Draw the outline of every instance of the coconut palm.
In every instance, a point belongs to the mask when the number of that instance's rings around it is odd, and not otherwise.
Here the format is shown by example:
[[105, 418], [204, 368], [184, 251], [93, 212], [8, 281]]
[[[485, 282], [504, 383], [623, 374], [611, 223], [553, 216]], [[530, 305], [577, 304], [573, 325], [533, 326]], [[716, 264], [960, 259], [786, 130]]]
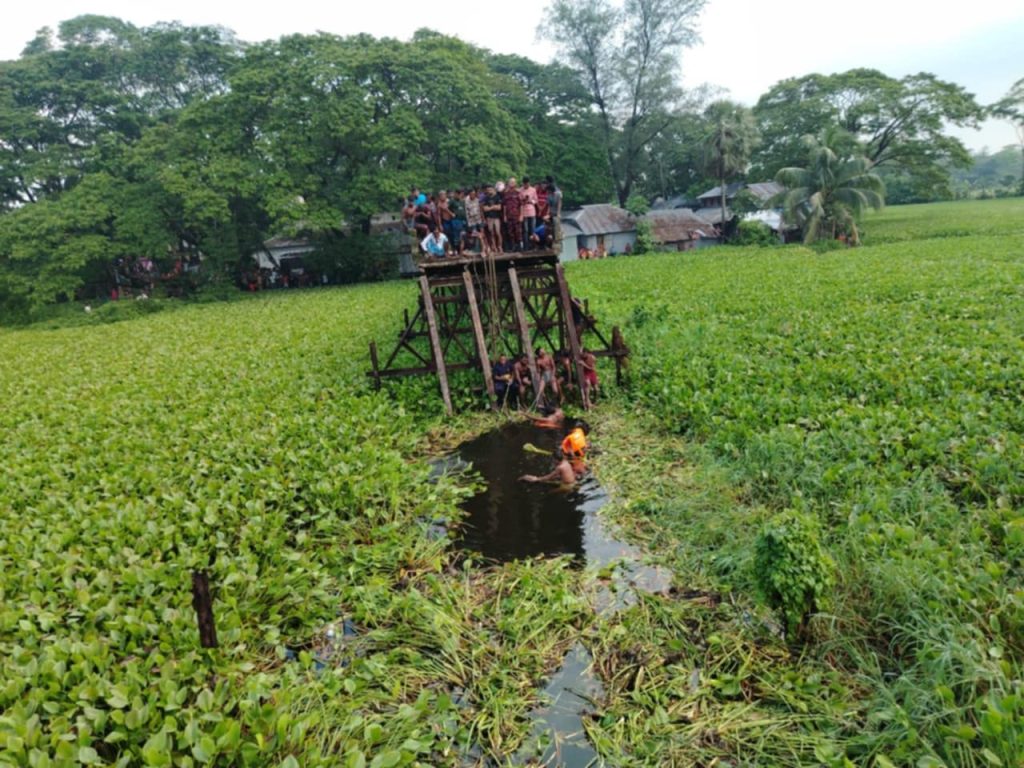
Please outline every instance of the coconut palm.
[[726, 100], [719, 100], [709, 105], [705, 111], [704, 116], [710, 126], [703, 143], [704, 156], [703, 161], [705, 172], [718, 180], [721, 197], [721, 233], [724, 240], [726, 209], [726, 185], [727, 179], [744, 172], [749, 164], [751, 153], [759, 142], [759, 132], [751, 110], [737, 103]]
[[844, 236], [853, 244], [859, 244], [858, 222], [867, 208], [880, 209], [884, 204], [884, 184], [867, 158], [857, 154], [849, 153], [850, 137], [838, 128], [830, 128], [817, 137], [805, 137], [809, 152], [809, 162], [806, 168], [782, 168], [776, 176], [776, 180], [788, 189], [780, 197], [786, 221], [801, 226], [805, 243]]

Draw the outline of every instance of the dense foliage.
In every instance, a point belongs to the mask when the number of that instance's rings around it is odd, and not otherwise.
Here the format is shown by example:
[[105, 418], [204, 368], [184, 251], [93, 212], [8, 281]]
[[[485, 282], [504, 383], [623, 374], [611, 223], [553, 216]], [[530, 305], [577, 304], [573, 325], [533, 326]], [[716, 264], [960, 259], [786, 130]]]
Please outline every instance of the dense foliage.
[[[395, 285], [208, 305], [113, 325], [91, 316], [92, 327], [0, 333], [0, 391], [6, 404], [0, 419], [0, 576], [0, 763], [19, 765], [123, 764], [348, 765], [449, 764], [473, 744], [495, 752], [523, 737], [519, 720], [533, 698], [522, 696], [564, 649], [583, 604], [564, 562], [524, 564], [493, 575], [469, 568], [449, 576], [446, 543], [426, 537], [428, 523], [451, 515], [463, 492], [447, 480], [428, 485], [426, 464], [408, 462], [421, 443], [424, 423], [364, 386], [363, 357], [368, 335], [386, 333], [409, 286]], [[190, 592], [190, 572], [199, 569], [210, 573], [220, 649], [200, 650]], [[331, 655], [324, 628], [346, 622], [359, 630], [334, 651], [331, 673], [319, 672], [317, 659]]]
[[409, 43], [363, 36], [297, 35], [257, 45], [240, 45], [226, 30], [162, 25], [141, 29], [112, 18], [88, 16], [62, 23], [56, 37], [42, 32], [20, 59], [0, 65], [0, 310], [109, 293], [110, 264], [118, 257], [151, 259], [166, 274], [182, 253], [202, 254], [206, 277], [230, 279], [240, 261], [274, 235], [305, 235], [316, 243], [322, 260], [341, 264], [331, 272], [351, 280], [373, 279], [377, 272], [351, 263], [343, 241], [367, 228], [372, 214], [393, 209], [414, 184], [426, 189], [475, 183], [513, 174], [557, 175], [568, 205], [611, 195], [610, 176], [601, 173], [601, 147], [577, 79], [558, 65], [539, 65], [519, 57], [495, 56], [450, 37], [422, 30]]
[[[608, 261], [570, 275], [595, 305], [617, 308], [605, 322], [622, 322], [634, 353], [632, 419], [649, 417], [682, 439], [674, 451], [661, 440], [620, 449], [609, 471], [631, 492], [631, 508], [622, 515], [690, 574], [685, 583], [753, 592], [759, 578], [754, 565], [758, 524], [774, 511], [795, 508], [818, 519], [825, 549], [837, 560], [831, 612], [810, 622], [820, 644], [791, 669], [748, 643], [744, 619], [723, 607], [711, 612], [660, 601], [626, 623], [608, 653], [654, 656], [642, 694], [626, 687], [611, 711], [619, 718], [636, 717], [630, 702], [644, 699], [649, 726], [602, 720], [601, 734], [662, 764], [698, 761], [704, 751], [669, 737], [674, 723], [732, 755], [756, 748], [766, 762], [843, 764], [841, 754], [858, 764], [1013, 765], [1024, 755], [1024, 709], [1021, 689], [1024, 628], [1024, 391], [1021, 238], [1024, 234], [1022, 203], [1011, 201], [894, 208], [867, 220], [868, 241], [883, 244], [821, 255], [799, 248], [678, 254]], [[688, 664], [712, 668], [737, 702], [731, 706], [679, 688]], [[666, 643], [686, 636], [675, 672], [654, 673]], [[696, 621], [719, 646], [718, 653], [705, 652], [689, 628]], [[692, 720], [706, 706], [714, 706], [717, 716]]]
[[[526, 737], [541, 682], [581, 633], [605, 687], [585, 728], [607, 764], [942, 765], [1016, 765], [1023, 753], [1024, 491], [1021, 204], [1020, 200], [894, 208], [870, 218], [864, 249], [820, 255], [798, 246], [625, 257], [571, 265], [569, 281], [605, 324], [620, 324], [633, 351], [628, 392], [610, 386], [592, 417], [596, 472], [615, 500], [608, 512], [674, 574], [675, 589], [611, 615], [595, 615], [592, 601], [606, 574], [571, 569], [561, 560], [520, 563], [489, 570], [460, 561], [426, 533], [430, 522], [453, 516], [470, 478], [429, 480], [423, 453], [489, 421], [469, 417], [438, 430], [439, 401], [429, 380], [374, 395], [364, 375], [366, 341], [391, 336], [416, 293], [408, 283], [270, 294], [152, 314], [145, 303], [113, 303], [111, 313], [77, 311], [74, 326], [0, 332], [0, 430], [0, 764], [444, 765], [515, 754]], [[758, 595], [757, 536], [786, 508], [806, 522], [820, 543], [799, 557], [836, 561], [835, 580], [818, 575], [804, 645], [792, 648]], [[188, 579], [195, 568], [210, 573], [221, 648], [200, 650]], [[356, 632], [332, 644], [324, 630], [347, 623]]]

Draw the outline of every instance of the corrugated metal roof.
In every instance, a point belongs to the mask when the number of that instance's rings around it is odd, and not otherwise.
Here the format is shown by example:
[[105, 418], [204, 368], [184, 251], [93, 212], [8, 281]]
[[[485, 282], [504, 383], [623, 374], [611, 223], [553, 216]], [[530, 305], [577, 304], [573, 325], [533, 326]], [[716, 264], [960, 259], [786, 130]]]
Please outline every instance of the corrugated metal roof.
[[[736, 182], [726, 185], [726, 194], [727, 200], [732, 198], [742, 190], [747, 188], [760, 202], [765, 202], [785, 189], [782, 185], [774, 181], [752, 183]], [[717, 186], [702, 194], [698, 199], [703, 200], [712, 198], [717, 199], [721, 198], [720, 186]]]
[[580, 210], [563, 213], [563, 220], [574, 224], [583, 235], [601, 235], [635, 231], [635, 220], [626, 210], [610, 204], [584, 205]]
[[752, 183], [747, 185], [747, 189], [762, 202], [766, 202], [778, 194], [784, 191], [784, 187], [779, 183], [772, 180], [767, 182]]
[[666, 199], [659, 197], [655, 201], [651, 206], [651, 210], [670, 210], [679, 208], [688, 207], [692, 202], [684, 196], [676, 196]]
[[[744, 182], [736, 182], [726, 185], [726, 199], [734, 197], [744, 186]], [[698, 200], [703, 200], [709, 198], [721, 199], [721, 186], [716, 186], [699, 196]]]
[[264, 241], [263, 246], [268, 249], [289, 249], [293, 248], [298, 249], [313, 249], [308, 239], [299, 238], [276, 237], [271, 239]]
[[714, 236], [714, 226], [704, 215], [685, 209], [653, 211], [648, 213], [643, 218], [651, 223], [652, 233], [655, 240], [664, 244], [676, 243]]

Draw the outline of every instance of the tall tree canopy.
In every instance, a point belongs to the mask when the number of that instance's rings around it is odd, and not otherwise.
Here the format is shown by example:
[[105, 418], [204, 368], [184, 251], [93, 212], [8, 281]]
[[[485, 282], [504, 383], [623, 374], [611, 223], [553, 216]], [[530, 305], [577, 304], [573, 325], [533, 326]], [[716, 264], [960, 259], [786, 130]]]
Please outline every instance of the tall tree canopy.
[[1009, 122], [1014, 126], [1022, 156], [1022, 164], [1020, 186], [1020, 193], [1024, 196], [1024, 77], [1015, 82], [1006, 95], [992, 106], [991, 110], [993, 115]]
[[554, 0], [548, 14], [549, 21], [537, 30], [556, 44], [565, 64], [578, 74], [585, 86], [599, 121], [606, 161], [620, 205], [625, 205], [637, 180], [646, 146], [660, 136], [671, 124], [683, 97], [679, 82], [679, 52], [699, 41], [695, 22], [706, 0], [626, 0], [620, 8], [605, 0]]
[[804, 161], [803, 136], [817, 134], [829, 126], [839, 126], [857, 141], [863, 155], [876, 167], [909, 176], [918, 188], [948, 191], [949, 167], [967, 167], [971, 157], [961, 141], [944, 133], [948, 125], [976, 127], [985, 112], [973, 96], [958, 85], [941, 80], [927, 72], [896, 79], [872, 69], [855, 69], [832, 75], [813, 74], [780, 82], [761, 97], [754, 109], [764, 142], [756, 159], [755, 174], [769, 177], [783, 167], [798, 165]]
[[300, 234], [313, 238], [330, 258], [340, 258], [342, 241], [379, 211], [396, 209], [398, 198], [415, 184], [427, 189], [527, 173], [559, 175], [570, 199], [607, 198], [613, 188], [608, 174], [593, 173], [601, 158], [599, 126], [576, 74], [558, 65], [539, 65], [517, 57], [497, 57], [451, 37], [421, 29], [409, 43], [363, 36], [299, 35], [242, 47], [224, 30], [163, 25], [141, 29], [109, 17], [85, 16], [63, 23], [56, 36], [42, 29], [18, 61], [0, 63], [0, 302], [41, 303], [102, 280], [105, 268], [116, 256], [147, 256], [166, 268], [179, 252], [202, 253], [213, 271], [222, 272], [276, 234]]

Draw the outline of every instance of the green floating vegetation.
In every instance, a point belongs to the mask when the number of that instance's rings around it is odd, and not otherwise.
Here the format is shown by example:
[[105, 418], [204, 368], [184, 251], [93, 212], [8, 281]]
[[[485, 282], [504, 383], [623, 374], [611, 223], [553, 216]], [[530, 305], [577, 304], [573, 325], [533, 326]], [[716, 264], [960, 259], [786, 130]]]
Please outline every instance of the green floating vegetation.
[[[560, 559], [487, 567], [458, 557], [426, 530], [437, 518], [456, 519], [473, 477], [431, 477], [426, 460], [496, 419], [470, 414], [444, 424], [434, 382], [423, 378], [374, 394], [365, 377], [367, 343], [393, 334], [416, 293], [408, 283], [278, 293], [161, 312], [126, 310], [123, 323], [77, 314], [74, 326], [0, 332], [0, 765], [445, 765], [511, 758], [525, 741], [544, 681], [577, 640], [585, 643], [605, 691], [584, 726], [607, 765], [1019, 766], [1024, 752], [1024, 263], [1021, 259], [1021, 201], [890, 209], [865, 222], [865, 248], [817, 253], [800, 247], [730, 248], [585, 262], [567, 269], [574, 294], [589, 299], [606, 329], [619, 324], [633, 352], [624, 389], [616, 389], [609, 362], [601, 361], [602, 399], [592, 418], [593, 467], [612, 502], [600, 511], [674, 574], [674, 588], [605, 615], [591, 608], [602, 577]], [[814, 584], [795, 636], [759, 592], [758, 535], [788, 508], [814, 528], [822, 552], [787, 561], [796, 584]], [[189, 576], [196, 569], [209, 573], [219, 648], [200, 649]], [[483, 404], [471, 375], [454, 376], [456, 401], [469, 412]], [[820, 554], [835, 561], [834, 579], [812, 572]], [[354, 632], [328, 638], [331, 624]]]
[[[664, 734], [650, 731], [657, 707], [634, 708], [635, 693], [612, 700], [608, 710], [622, 717], [600, 719], [594, 729], [610, 761], [675, 764], [727, 759], [743, 765], [755, 749], [764, 764], [824, 764], [1015, 765], [1024, 757], [1024, 721], [1021, 716], [1024, 645], [1024, 555], [1020, 534], [1024, 514], [1024, 264], [1020, 258], [1021, 200], [891, 210], [881, 215], [909, 221], [928, 238], [818, 254], [798, 246], [762, 250], [730, 248], [583, 264], [569, 272], [575, 291], [601, 308], [603, 321], [620, 324], [632, 349], [629, 392], [615, 403], [628, 417], [616, 413], [597, 433], [617, 432], [625, 444], [611, 447], [604, 437], [598, 470], [619, 502], [615, 517], [675, 568], [681, 586], [723, 590], [750, 621], [724, 616], [714, 634], [730, 644], [785, 645], [763, 626], [770, 617], [751, 599], [767, 576], [755, 558], [758, 533], [774, 514], [790, 507], [817, 521], [822, 548], [836, 561], [836, 585], [799, 567], [797, 571], [831, 606], [808, 621], [810, 644], [753, 676], [742, 697], [748, 719], [766, 718], [750, 743], [717, 726], [719, 715], [703, 710], [694, 722], [716, 734], [697, 744], [666, 724]], [[686, 613], [672, 600], [663, 609], [677, 624], [673, 630], [651, 625], [649, 612], [623, 619], [630, 642], [646, 641], [660, 655], [674, 641], [694, 655], [711, 631], [685, 632]], [[763, 675], [830, 678], [835, 685], [816, 696], [790, 692], [784, 705], [758, 691]], [[969, 227], [979, 211], [988, 235], [932, 237], [957, 219]]]

